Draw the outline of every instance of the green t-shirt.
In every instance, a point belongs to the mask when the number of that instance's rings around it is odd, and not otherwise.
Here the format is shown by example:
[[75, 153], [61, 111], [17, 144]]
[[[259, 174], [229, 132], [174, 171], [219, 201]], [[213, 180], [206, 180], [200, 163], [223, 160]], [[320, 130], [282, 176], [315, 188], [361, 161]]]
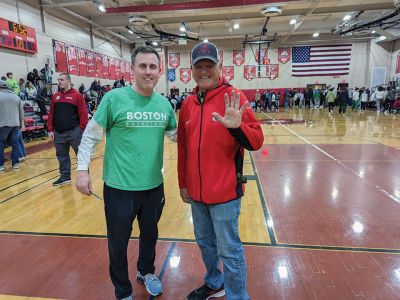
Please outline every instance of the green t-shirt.
[[164, 133], [177, 127], [174, 111], [166, 98], [154, 92], [151, 97], [145, 97], [135, 92], [130, 86], [112, 90], [105, 95], [94, 115], [95, 121], [106, 130], [106, 143], [103, 167], [103, 179], [108, 186], [119, 189], [136, 191], [147, 190], [157, 187], [163, 182], [162, 169], [163, 165]]
[[327, 102], [330, 103], [335, 101], [336, 95], [334, 91], [329, 91], [326, 96]]
[[14, 94], [17, 94], [15, 95], [19, 96], [20, 90], [19, 85], [16, 79], [13, 78], [13, 79], [8, 78], [6, 82], [8, 86], [8, 88], [12, 90]]

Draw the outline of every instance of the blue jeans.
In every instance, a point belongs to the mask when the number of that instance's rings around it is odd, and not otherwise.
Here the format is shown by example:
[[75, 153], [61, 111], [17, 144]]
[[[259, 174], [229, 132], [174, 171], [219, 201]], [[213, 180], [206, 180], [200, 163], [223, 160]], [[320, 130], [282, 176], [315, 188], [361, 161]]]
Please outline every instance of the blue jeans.
[[[249, 298], [246, 288], [246, 264], [243, 247], [238, 232], [238, 219], [240, 214], [241, 198], [222, 204], [209, 205], [194, 201], [191, 201], [192, 215], [196, 241], [199, 246], [206, 269], [206, 273], [204, 280], [208, 287], [215, 289], [219, 289], [223, 283], [224, 285], [227, 300], [248, 300]], [[220, 258], [224, 266], [224, 274], [220, 269]]]
[[18, 133], [19, 143], [20, 149], [19, 158], [26, 157], [27, 153], [26, 155], [26, 150], [23, 139], [22, 132], [22, 131], [18, 129]]
[[19, 160], [19, 152], [20, 154], [19, 145], [19, 138], [18, 134], [19, 130], [19, 127], [10, 127], [6, 126], [4, 127], [0, 127], [0, 166], [4, 166], [4, 150], [9, 134], [11, 137], [12, 151], [11, 153], [12, 165], [18, 164]]
[[376, 103], [377, 111], [379, 111], [380, 113], [381, 109], [381, 99], [376, 99]]

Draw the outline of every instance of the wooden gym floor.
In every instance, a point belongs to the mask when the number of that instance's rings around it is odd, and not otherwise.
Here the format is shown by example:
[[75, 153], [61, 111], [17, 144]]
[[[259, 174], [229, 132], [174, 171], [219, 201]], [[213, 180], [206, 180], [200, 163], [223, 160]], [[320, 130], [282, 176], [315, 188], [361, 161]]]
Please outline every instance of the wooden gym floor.
[[[276, 113], [258, 113], [265, 134], [265, 144], [262, 149], [252, 154], [246, 153], [244, 172], [248, 179], [240, 220], [240, 234], [245, 246], [247, 261], [249, 294], [253, 300], [276, 299], [400, 299], [400, 115], [388, 116], [371, 111], [365, 113], [349, 112], [346, 116], [336, 115], [330, 118], [325, 110], [294, 110]], [[0, 174], [0, 299], [113, 299], [113, 288], [108, 276], [108, 260], [103, 201], [79, 194], [72, 184], [54, 188], [51, 183], [58, 178], [58, 165], [53, 148], [37, 151], [37, 146], [28, 146], [29, 159], [17, 170], [11, 170], [9, 163], [7, 172]], [[179, 199], [176, 168], [177, 146], [166, 140], [164, 162], [166, 204], [159, 224], [160, 240], [157, 246], [156, 271], [164, 285], [164, 294], [159, 299], [184, 299], [191, 290], [202, 284], [204, 271], [199, 250], [194, 241], [190, 207]], [[102, 195], [102, 145], [97, 151], [91, 166], [95, 194]], [[138, 227], [135, 223], [129, 250], [130, 275], [133, 281], [136, 267]], [[141, 284], [134, 283], [134, 299], [151, 299]], [[76, 158], [72, 165], [75, 179]]]

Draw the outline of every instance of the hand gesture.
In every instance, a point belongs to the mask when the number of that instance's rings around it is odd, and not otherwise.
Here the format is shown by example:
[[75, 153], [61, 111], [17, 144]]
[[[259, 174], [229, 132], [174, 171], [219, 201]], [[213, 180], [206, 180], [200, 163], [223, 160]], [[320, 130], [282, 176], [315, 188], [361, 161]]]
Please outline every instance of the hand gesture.
[[231, 100], [226, 92], [224, 96], [225, 102], [225, 113], [223, 117], [216, 112], [212, 113], [213, 117], [219, 122], [223, 124], [227, 128], [239, 128], [241, 124], [242, 118], [242, 114], [249, 104], [247, 100], [240, 109], [240, 93], [235, 93], [235, 91], [232, 91]]

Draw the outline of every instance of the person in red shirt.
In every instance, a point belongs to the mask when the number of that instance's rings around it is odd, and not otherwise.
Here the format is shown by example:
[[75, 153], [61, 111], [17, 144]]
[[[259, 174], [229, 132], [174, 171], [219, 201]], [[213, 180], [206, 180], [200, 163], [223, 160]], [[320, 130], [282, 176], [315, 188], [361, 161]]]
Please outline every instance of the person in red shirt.
[[[204, 42], [195, 46], [192, 51], [192, 73], [197, 85], [192, 96], [185, 99], [180, 110], [178, 130], [178, 175], [180, 194], [183, 201], [191, 204], [193, 222], [196, 241], [201, 251], [206, 270], [205, 284], [188, 294], [187, 300], [202, 300], [225, 295], [228, 300], [249, 300], [246, 288], [246, 264], [242, 244], [238, 234], [238, 222], [245, 181], [243, 170], [244, 149], [251, 151], [260, 149], [264, 139], [261, 127], [247, 101], [243, 92], [234, 88], [221, 77], [221, 64], [218, 59], [218, 49], [214, 44]], [[220, 269], [220, 258], [224, 266], [224, 274]]]
[[88, 113], [86, 104], [82, 95], [76, 90], [71, 87], [71, 79], [69, 75], [65, 73], [60, 73], [58, 80], [58, 84], [60, 91], [54, 94], [50, 103], [50, 111], [48, 117], [48, 128], [50, 140], [54, 142], [56, 150], [56, 155], [59, 162], [60, 178], [53, 183], [53, 186], [57, 186], [71, 182], [71, 162], [69, 152], [71, 146], [76, 154], [77, 154], [82, 135], [88, 121]]

